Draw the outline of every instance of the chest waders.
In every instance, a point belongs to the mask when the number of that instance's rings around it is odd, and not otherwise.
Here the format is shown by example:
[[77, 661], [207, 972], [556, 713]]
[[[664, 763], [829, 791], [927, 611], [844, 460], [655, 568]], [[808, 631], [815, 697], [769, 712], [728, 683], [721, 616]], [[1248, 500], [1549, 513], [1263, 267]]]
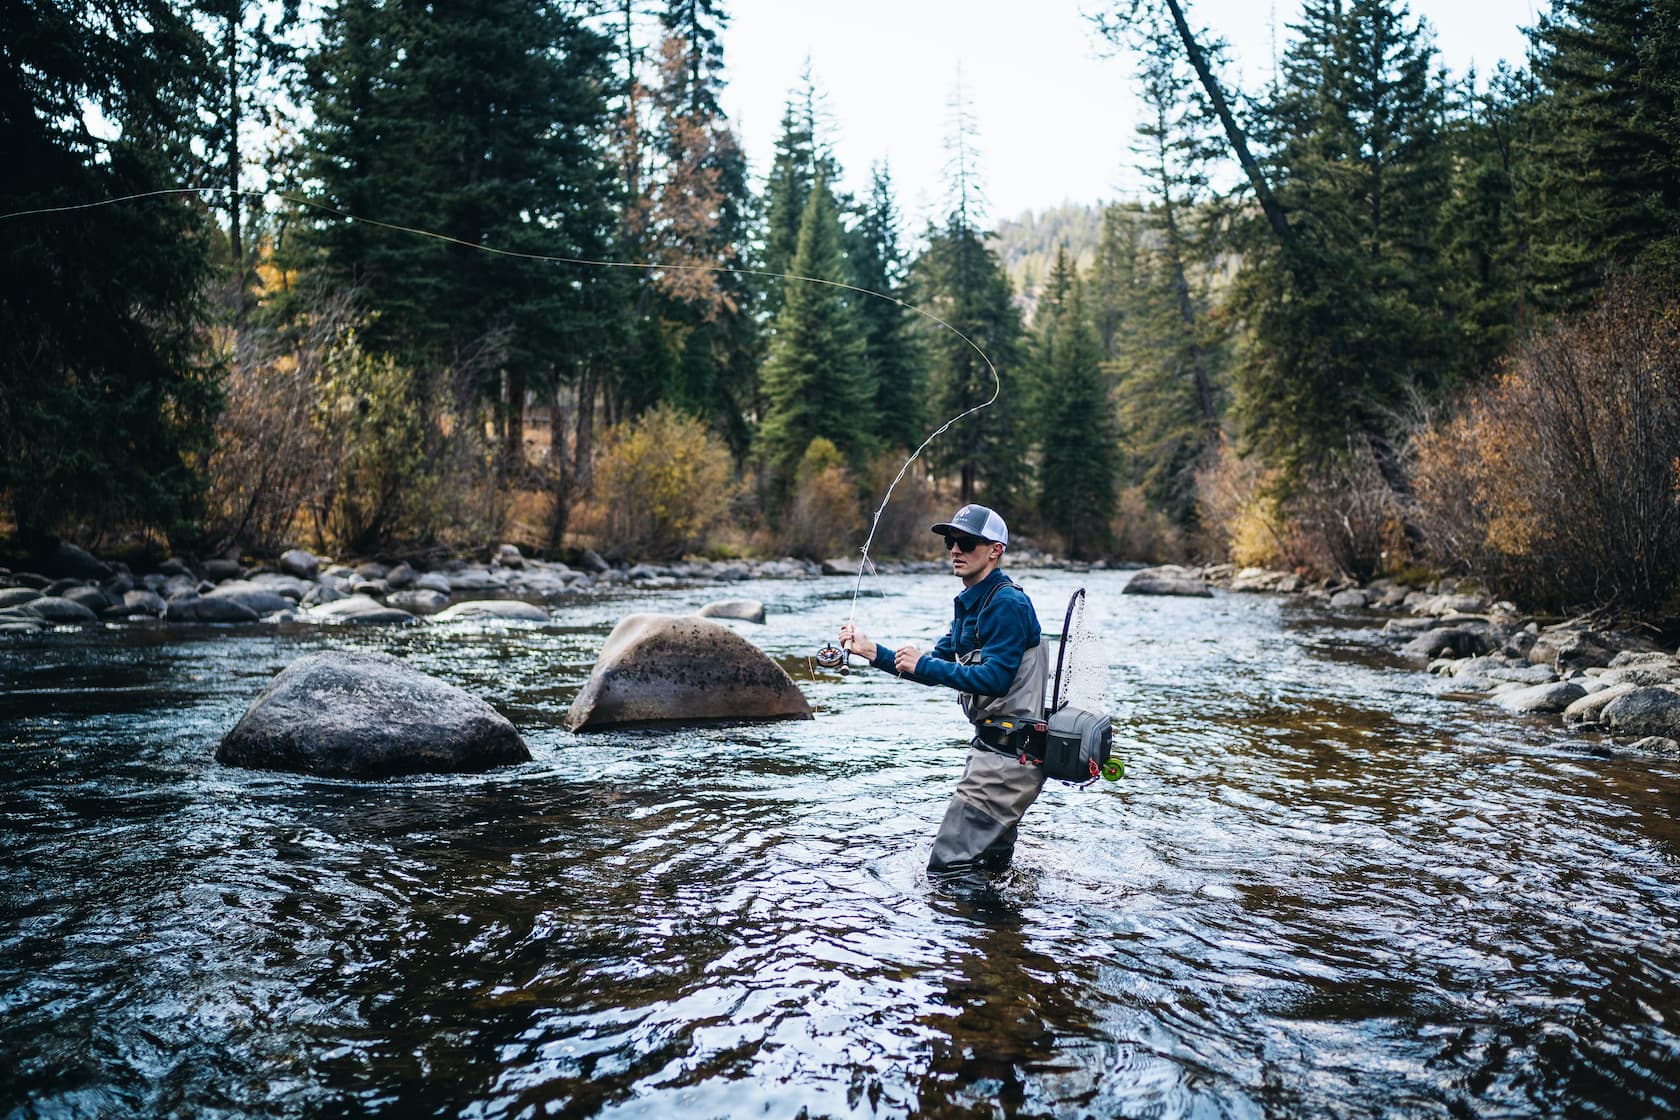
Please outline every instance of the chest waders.
[[[1042, 767], [1022, 762], [1018, 752], [989, 744], [979, 732], [989, 721], [1032, 722], [1042, 719], [1047, 672], [1047, 655], [1042, 637], [1022, 654], [1021, 665], [1002, 695], [959, 694], [964, 713], [976, 727], [963, 776], [954, 792], [933, 845], [928, 867], [931, 878], [983, 887], [981, 872], [1005, 870], [1011, 860], [1021, 818], [1041, 791], [1045, 776]], [[1019, 588], [1006, 578], [995, 587], [969, 619], [963, 620], [958, 642], [967, 642], [972, 632], [972, 647], [958, 654], [959, 663], [970, 666], [983, 660], [978, 637], [980, 622], [992, 600], [1004, 586]]]

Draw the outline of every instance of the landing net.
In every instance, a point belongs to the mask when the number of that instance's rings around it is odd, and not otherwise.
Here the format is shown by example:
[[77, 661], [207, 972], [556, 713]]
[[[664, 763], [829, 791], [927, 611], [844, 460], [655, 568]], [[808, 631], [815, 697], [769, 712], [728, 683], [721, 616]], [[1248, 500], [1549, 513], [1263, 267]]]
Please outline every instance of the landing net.
[[1108, 706], [1109, 668], [1108, 658], [1097, 625], [1095, 613], [1091, 608], [1084, 589], [1080, 589], [1069, 599], [1061, 641], [1057, 656], [1057, 671], [1053, 682], [1052, 711], [1068, 706], [1094, 712], [1106, 711]]

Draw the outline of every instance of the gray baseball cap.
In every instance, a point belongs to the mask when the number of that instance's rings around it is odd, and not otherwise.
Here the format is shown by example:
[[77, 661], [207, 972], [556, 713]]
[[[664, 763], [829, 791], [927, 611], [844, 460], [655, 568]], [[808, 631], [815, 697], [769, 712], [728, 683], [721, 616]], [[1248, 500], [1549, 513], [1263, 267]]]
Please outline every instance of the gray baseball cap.
[[937, 524], [930, 528], [933, 533], [943, 535], [964, 534], [1007, 545], [1008, 541], [1008, 530], [1003, 518], [995, 511], [987, 507], [970, 503], [959, 509], [949, 522]]

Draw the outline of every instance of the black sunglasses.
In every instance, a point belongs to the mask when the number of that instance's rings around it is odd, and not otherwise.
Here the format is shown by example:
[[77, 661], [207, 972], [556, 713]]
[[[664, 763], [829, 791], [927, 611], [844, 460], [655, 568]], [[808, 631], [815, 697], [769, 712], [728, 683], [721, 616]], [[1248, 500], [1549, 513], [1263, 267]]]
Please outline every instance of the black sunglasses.
[[949, 535], [944, 535], [944, 546], [947, 551], [956, 548], [964, 552], [971, 552], [987, 542], [973, 537], [960, 537]]

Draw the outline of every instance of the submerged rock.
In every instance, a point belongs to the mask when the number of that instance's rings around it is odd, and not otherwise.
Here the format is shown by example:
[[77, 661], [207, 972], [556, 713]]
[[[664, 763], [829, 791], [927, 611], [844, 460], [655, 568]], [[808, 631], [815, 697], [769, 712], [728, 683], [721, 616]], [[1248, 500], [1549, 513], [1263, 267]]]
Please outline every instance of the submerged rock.
[[813, 718], [809, 703], [785, 671], [761, 650], [720, 623], [694, 616], [639, 614], [623, 618], [605, 642], [589, 678], [568, 712], [566, 727], [572, 731], [627, 724], [688, 723], [707, 721], [760, 721]]
[[531, 759], [529, 750], [513, 725], [486, 702], [451, 684], [415, 670], [398, 659], [380, 654], [330, 651], [303, 656], [281, 672], [221, 741], [215, 758], [226, 765], [350, 778], [374, 778], [421, 772], [474, 772]]
[[415, 616], [406, 611], [386, 605], [373, 598], [363, 595], [353, 595], [309, 607], [302, 616], [306, 621], [317, 622], [359, 624], [407, 623], [416, 621]]
[[443, 622], [463, 620], [501, 620], [546, 622], [550, 620], [550, 614], [539, 606], [520, 600], [495, 599], [491, 600], [472, 600], [458, 603], [445, 609], [433, 616], [434, 621]]

